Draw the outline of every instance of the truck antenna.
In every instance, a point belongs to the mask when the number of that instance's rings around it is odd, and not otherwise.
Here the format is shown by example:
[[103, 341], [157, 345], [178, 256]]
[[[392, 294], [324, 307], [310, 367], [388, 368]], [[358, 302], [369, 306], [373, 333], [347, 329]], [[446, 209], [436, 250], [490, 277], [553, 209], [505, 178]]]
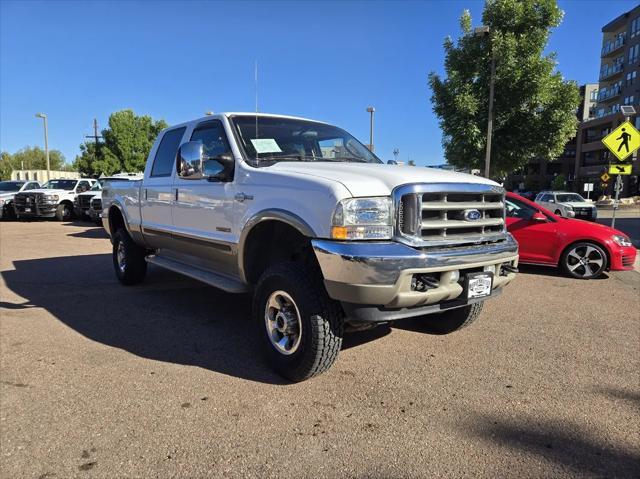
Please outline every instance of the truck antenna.
[[[258, 63], [256, 58], [254, 66], [254, 72], [255, 94], [255, 135], [256, 141], [258, 138], [258, 81]], [[260, 162], [259, 161], [257, 148], [255, 148], [256, 152], [256, 163]]]

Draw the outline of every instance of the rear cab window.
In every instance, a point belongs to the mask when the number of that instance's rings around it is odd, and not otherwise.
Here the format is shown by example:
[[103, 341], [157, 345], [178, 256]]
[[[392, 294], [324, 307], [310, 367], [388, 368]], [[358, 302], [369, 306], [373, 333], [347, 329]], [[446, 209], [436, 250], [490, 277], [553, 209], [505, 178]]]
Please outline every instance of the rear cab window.
[[158, 147], [154, 160], [150, 176], [153, 177], [164, 177], [171, 176], [172, 174], [178, 148], [186, 128], [182, 127], [166, 131], [163, 136]]

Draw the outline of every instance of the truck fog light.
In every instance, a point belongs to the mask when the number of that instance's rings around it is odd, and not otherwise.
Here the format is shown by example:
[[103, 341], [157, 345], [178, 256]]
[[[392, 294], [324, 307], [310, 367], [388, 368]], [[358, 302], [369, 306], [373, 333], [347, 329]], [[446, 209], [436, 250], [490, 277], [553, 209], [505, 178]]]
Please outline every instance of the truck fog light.
[[496, 270], [494, 265], [488, 265], [484, 267], [484, 272], [489, 272], [493, 274], [495, 274]]
[[459, 282], [460, 274], [458, 270], [456, 270], [451, 272], [451, 284]]

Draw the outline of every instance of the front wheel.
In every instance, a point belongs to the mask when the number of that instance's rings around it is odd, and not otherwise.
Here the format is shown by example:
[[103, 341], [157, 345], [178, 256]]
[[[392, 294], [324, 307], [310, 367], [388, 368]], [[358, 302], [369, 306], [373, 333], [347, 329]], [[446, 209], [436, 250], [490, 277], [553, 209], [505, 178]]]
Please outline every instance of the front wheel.
[[338, 304], [329, 298], [321, 281], [302, 265], [295, 263], [282, 263], [271, 267], [262, 275], [255, 290], [253, 310], [253, 314], [266, 358], [277, 373], [294, 382], [302, 381], [320, 374], [329, 369], [336, 359], [341, 348], [343, 333], [343, 314]]
[[125, 230], [121, 228], [113, 236], [113, 247], [112, 254], [114, 267], [117, 278], [123, 285], [131, 285], [139, 283], [143, 281], [146, 274], [147, 264], [145, 258], [145, 250], [136, 244]]
[[560, 210], [556, 210], [555, 213], [557, 216], [562, 216], [562, 214]]
[[423, 326], [428, 332], [432, 332], [438, 334], [448, 334], [464, 328], [468, 326], [478, 318], [483, 308], [484, 302], [482, 301], [465, 306], [444, 311], [440, 313], [426, 315], [425, 317], [420, 319]]
[[590, 279], [598, 277], [603, 273], [607, 266], [607, 257], [605, 252], [599, 245], [589, 242], [581, 242], [570, 246], [563, 254], [561, 260], [561, 266], [565, 273], [574, 278], [581, 279]]
[[55, 217], [57, 221], [67, 221], [71, 219], [72, 215], [72, 211], [71, 207], [67, 204], [65, 203], [61, 203], [57, 208], [56, 210]]

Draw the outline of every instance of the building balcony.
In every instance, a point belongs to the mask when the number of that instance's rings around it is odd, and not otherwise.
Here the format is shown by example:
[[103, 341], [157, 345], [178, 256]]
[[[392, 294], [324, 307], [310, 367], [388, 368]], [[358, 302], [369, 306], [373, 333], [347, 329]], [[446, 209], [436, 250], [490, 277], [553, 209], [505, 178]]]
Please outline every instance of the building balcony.
[[625, 38], [620, 38], [615, 41], [611, 41], [604, 45], [601, 51], [601, 58], [605, 58], [619, 51], [625, 44]]
[[622, 73], [624, 69], [624, 65], [623, 63], [619, 63], [612, 66], [606, 70], [601, 72], [599, 78], [599, 80], [603, 80], [612, 78], [618, 75], [622, 74]]
[[617, 97], [620, 96], [621, 92], [620, 88], [617, 87], [610, 90], [600, 90], [599, 94], [598, 95], [598, 102], [601, 103], [605, 103], [612, 100]]

